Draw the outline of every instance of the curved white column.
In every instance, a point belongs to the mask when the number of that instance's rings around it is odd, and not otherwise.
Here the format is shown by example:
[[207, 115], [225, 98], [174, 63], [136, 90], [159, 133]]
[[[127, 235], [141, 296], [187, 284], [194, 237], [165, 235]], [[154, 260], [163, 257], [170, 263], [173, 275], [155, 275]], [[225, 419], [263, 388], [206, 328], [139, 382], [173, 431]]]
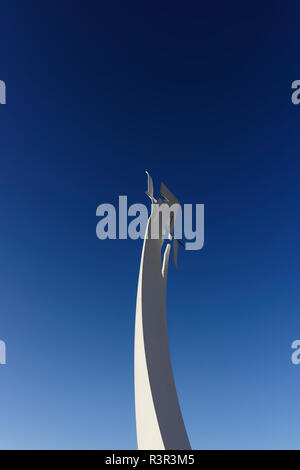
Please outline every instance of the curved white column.
[[[171, 245], [166, 245], [162, 267], [161, 252], [164, 241], [162, 237], [158, 239], [151, 239], [150, 228], [154, 216], [153, 207], [147, 226], [142, 252], [138, 284], [136, 311], [134, 364], [135, 386], [135, 402], [138, 448], [152, 450], [169, 449], [191, 449], [183, 420], [179, 404], [174, 381], [169, 351], [166, 314], [166, 293], [167, 271]], [[154, 201], [158, 204], [168, 201]]]

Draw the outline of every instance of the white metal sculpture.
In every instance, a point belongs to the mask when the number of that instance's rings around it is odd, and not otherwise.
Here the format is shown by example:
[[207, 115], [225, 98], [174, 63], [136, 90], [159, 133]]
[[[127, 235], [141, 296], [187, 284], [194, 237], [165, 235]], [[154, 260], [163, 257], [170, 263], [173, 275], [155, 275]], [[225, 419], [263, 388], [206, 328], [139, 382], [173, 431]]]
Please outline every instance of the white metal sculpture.
[[[159, 211], [155, 210], [163, 203], [171, 206], [179, 202], [162, 182], [160, 192], [164, 199], [154, 199], [152, 177], [148, 174], [148, 189], [146, 193], [152, 201], [152, 207], [145, 234], [141, 259], [138, 284], [136, 308], [134, 369], [135, 381], [135, 402], [138, 448], [152, 450], [191, 449], [181, 412], [175, 386], [169, 350], [166, 313], [166, 288], [168, 264], [172, 242], [174, 263], [177, 267], [177, 254], [178, 240], [174, 240], [174, 228], [175, 214], [168, 226], [162, 224], [159, 233], [159, 237], [155, 239], [151, 237], [151, 226], [158, 223]], [[168, 230], [168, 240], [162, 260], [161, 252], [165, 240], [163, 235]]]

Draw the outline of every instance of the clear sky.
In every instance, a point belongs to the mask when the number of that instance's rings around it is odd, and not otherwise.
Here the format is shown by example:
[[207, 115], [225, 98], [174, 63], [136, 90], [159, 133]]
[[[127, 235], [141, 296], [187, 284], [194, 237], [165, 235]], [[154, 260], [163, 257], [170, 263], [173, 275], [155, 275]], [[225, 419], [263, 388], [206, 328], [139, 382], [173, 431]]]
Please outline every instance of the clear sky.
[[179, 250], [179, 273], [170, 265], [168, 292], [169, 338], [176, 385], [192, 448], [300, 448], [299, 415], [300, 366], [291, 364], [291, 341], [300, 338], [299, 289], [299, 192], [300, 108], [291, 104], [291, 82], [299, 78], [299, 4], [295, 2], [263, 2], [93, 1], [2, 1], [0, 25], [1, 52], [0, 77], [7, 84], [7, 105], [0, 105], [0, 254], [0, 338], [7, 344], [7, 365], [0, 367], [0, 448], [72, 448], [135, 449], [136, 445], [133, 376], [134, 315], [141, 240], [100, 241], [96, 236], [96, 207], [103, 202], [116, 203], [119, 195], [128, 195], [128, 203], [147, 202], [145, 169], [150, 171], [156, 186], [164, 181], [183, 203], [205, 203], [205, 246], [197, 252]]

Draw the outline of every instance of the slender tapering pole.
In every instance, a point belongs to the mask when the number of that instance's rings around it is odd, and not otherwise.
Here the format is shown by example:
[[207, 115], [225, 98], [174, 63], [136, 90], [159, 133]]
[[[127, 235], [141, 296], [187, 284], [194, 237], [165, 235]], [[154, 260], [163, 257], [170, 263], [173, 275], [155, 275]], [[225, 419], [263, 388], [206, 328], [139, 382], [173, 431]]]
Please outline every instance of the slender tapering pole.
[[[166, 246], [162, 263], [161, 253], [164, 240], [162, 236], [157, 239], [151, 239], [151, 224], [156, 223], [157, 214], [154, 210], [154, 205], [160, 204], [161, 200], [155, 201], [148, 222], [142, 250], [137, 293], [135, 333], [134, 367], [135, 383], [135, 402], [138, 448], [153, 450], [168, 449], [191, 449], [181, 412], [175, 386], [169, 350], [166, 314], [166, 289], [168, 264], [171, 247], [170, 242]], [[148, 195], [153, 198], [153, 190]], [[176, 200], [170, 192], [168, 193]]]

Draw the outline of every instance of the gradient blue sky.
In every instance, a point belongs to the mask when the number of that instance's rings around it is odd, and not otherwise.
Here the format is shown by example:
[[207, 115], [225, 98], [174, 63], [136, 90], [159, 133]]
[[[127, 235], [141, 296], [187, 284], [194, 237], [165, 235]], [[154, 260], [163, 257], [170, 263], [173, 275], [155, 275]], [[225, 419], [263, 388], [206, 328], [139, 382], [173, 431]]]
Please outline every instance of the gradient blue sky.
[[0, 36], [1, 42], [0, 78], [7, 83], [7, 105], [0, 105], [0, 205], [1, 209], [0, 316], [0, 338], [7, 343], [7, 366], [0, 366], [0, 448], [77, 448], [136, 449], [133, 377], [133, 343], [135, 302], [141, 241], [101, 241], [96, 238], [96, 207], [103, 202], [117, 203], [118, 194], [127, 194], [130, 202], [145, 202], [146, 169], [150, 171], [156, 185], [163, 180], [183, 203], [205, 203], [205, 248], [199, 252], [180, 252], [178, 274], [172, 265], [169, 276], [168, 319], [171, 354], [182, 411], [193, 448], [300, 448], [299, 429], [300, 417], [299, 402], [300, 368], [290, 362], [292, 340], [300, 338], [299, 291], [299, 192], [300, 108], [291, 104], [291, 82], [299, 78], [299, 4], [295, 2], [209, 2], [39, 1], [1, 2]]

